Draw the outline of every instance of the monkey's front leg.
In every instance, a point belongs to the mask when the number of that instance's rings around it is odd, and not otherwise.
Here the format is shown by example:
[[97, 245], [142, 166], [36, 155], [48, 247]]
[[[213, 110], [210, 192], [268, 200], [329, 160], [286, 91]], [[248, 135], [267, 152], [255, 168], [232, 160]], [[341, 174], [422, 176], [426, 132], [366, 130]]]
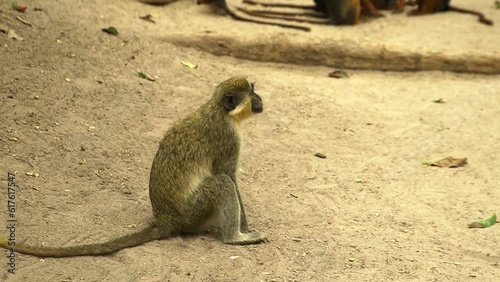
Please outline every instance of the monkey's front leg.
[[[239, 189], [236, 177], [236, 173], [231, 173], [230, 177], [234, 184], [236, 188], [237, 196], [240, 208], [240, 225], [241, 223], [240, 230], [243, 232], [247, 232], [248, 230], [248, 224], [247, 220], [244, 206]], [[237, 166], [235, 165], [234, 165], [235, 167]]]
[[240, 229], [242, 232], [246, 232], [249, 231], [248, 226], [245, 210], [243, 202], [241, 196], [238, 186], [235, 182], [238, 199], [240, 206], [240, 222], [241, 224]]

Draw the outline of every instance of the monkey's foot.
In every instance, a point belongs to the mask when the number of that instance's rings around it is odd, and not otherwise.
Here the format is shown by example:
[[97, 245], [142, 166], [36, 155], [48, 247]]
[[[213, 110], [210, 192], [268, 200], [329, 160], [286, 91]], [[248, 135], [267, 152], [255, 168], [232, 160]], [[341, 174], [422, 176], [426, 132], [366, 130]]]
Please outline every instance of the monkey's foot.
[[269, 242], [268, 241], [267, 237], [263, 234], [257, 231], [250, 231], [247, 233], [241, 233], [236, 236], [236, 238], [232, 238], [224, 240], [224, 243], [228, 244], [237, 245], [260, 244], [259, 243]]

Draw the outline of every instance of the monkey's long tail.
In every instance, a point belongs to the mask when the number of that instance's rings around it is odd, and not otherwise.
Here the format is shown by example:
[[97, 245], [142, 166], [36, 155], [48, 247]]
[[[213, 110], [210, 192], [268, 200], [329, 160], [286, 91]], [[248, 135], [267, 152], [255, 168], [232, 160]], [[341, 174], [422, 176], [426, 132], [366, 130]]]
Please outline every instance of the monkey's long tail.
[[486, 24], [487, 25], [493, 25], [493, 21], [485, 17], [484, 14], [475, 11], [459, 8], [454, 6], [450, 6], [449, 5], [448, 10], [455, 11], [461, 13], [470, 14], [478, 16], [478, 20], [482, 23]]
[[9, 245], [8, 239], [4, 237], [0, 237], [0, 247], [7, 249], [12, 249], [16, 252], [42, 257], [60, 257], [83, 256], [105, 255], [113, 253], [122, 249], [139, 245], [153, 240], [160, 239], [164, 237], [154, 225], [150, 225], [144, 229], [135, 233], [123, 236], [113, 240], [104, 243], [100, 243], [66, 247], [54, 247], [32, 246], [27, 245], [15, 242], [15, 245]]

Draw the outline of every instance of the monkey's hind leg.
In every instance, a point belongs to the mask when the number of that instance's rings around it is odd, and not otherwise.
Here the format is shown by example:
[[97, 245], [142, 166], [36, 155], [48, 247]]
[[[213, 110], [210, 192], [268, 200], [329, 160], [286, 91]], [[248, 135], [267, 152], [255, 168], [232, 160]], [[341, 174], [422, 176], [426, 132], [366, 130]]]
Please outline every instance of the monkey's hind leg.
[[404, 12], [404, 9], [406, 4], [406, 0], [396, 0], [395, 6], [393, 12], [394, 13], [400, 13]]
[[[262, 243], [267, 241], [266, 236], [256, 231], [246, 232], [241, 232], [240, 202], [238, 198], [237, 189], [230, 177], [224, 174], [219, 174], [207, 178], [201, 183], [196, 192], [192, 195], [190, 200], [191, 214], [187, 218], [197, 218], [202, 222], [190, 222], [194, 224], [201, 226], [207, 221], [214, 221], [220, 232], [220, 236], [222, 241], [227, 244], [238, 244], [240, 245]], [[191, 225], [186, 228], [192, 229]]]
[[370, 0], [360, 0], [360, 3], [363, 8], [367, 10], [366, 12], [370, 15], [374, 17], [384, 17], [384, 14], [383, 14], [374, 6]]

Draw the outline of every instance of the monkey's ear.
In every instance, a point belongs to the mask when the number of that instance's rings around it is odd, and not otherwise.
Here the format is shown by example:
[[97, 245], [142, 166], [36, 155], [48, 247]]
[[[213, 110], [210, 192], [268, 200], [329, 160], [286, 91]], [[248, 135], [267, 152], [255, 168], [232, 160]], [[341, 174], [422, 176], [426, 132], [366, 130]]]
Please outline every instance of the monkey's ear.
[[234, 94], [230, 93], [226, 94], [225, 94], [223, 98], [223, 105], [226, 110], [230, 111], [234, 110], [237, 106], [236, 102], [234, 98]]

